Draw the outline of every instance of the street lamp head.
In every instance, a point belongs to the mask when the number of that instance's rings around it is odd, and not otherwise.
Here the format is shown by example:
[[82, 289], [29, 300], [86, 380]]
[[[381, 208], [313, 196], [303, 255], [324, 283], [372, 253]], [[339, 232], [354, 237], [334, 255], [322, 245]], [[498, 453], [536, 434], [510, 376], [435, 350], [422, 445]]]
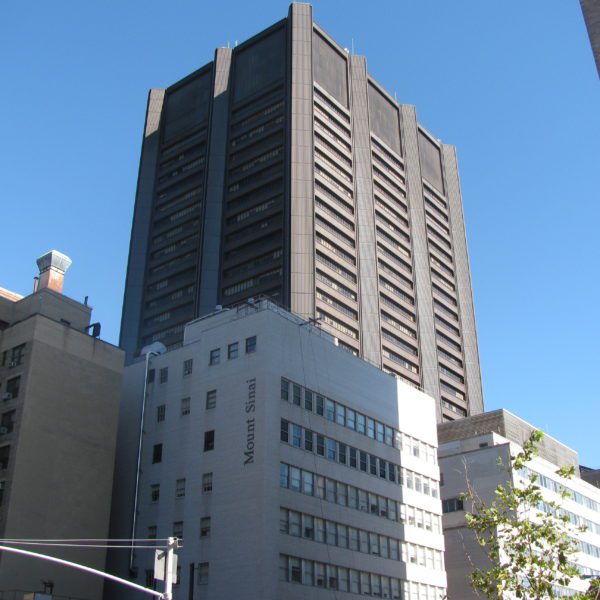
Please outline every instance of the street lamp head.
[[152, 355], [158, 355], [163, 354], [167, 352], [166, 346], [162, 343], [158, 341], [143, 347], [140, 353], [141, 356]]

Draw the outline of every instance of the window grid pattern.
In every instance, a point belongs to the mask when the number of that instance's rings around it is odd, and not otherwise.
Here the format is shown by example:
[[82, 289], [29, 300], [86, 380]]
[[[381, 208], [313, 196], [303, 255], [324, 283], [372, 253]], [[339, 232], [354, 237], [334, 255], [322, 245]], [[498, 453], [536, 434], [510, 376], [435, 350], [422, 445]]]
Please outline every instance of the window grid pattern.
[[282, 377], [281, 382], [281, 399], [299, 406], [341, 426], [346, 427], [384, 444], [401, 450], [432, 464], [437, 464], [437, 451], [435, 447], [409, 435], [373, 419], [340, 403], [312, 391]]
[[441, 516], [410, 505], [401, 503], [394, 500], [345, 483], [310, 472], [284, 463], [280, 463], [280, 487], [311, 496], [345, 507], [350, 508], [399, 523], [433, 532], [438, 534], [442, 532]]
[[292, 446], [321, 456], [329, 460], [380, 478], [401, 486], [405, 486], [418, 492], [435, 498], [439, 497], [438, 481], [371, 454], [317, 433], [281, 418], [280, 440]]
[[398, 600], [442, 600], [446, 594], [445, 588], [430, 585], [416, 582], [411, 582], [359, 570], [281, 554], [279, 567], [280, 581], [351, 593], [371, 597], [390, 598]]
[[382, 557], [388, 559], [405, 562], [409, 562], [440, 571], [444, 570], [443, 553], [439, 550], [369, 531], [356, 528], [340, 523], [281, 507], [280, 512], [280, 532], [286, 534], [341, 548]]

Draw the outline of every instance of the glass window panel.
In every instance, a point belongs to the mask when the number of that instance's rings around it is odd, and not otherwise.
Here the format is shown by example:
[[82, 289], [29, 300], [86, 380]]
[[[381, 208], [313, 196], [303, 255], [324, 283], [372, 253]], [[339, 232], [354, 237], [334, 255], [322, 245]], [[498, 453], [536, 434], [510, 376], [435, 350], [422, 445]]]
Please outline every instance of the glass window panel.
[[302, 471], [302, 487], [303, 487], [302, 491], [306, 494], [312, 496], [314, 492], [313, 479], [313, 473], [306, 471]]
[[301, 490], [301, 474], [300, 469], [295, 467], [291, 467], [290, 472], [291, 476], [290, 477], [290, 487], [292, 490], [299, 491]]
[[312, 412], [313, 408], [313, 394], [310, 390], [305, 390], [304, 405], [305, 409]]
[[334, 421], [335, 417], [335, 403], [331, 400], [327, 399], [326, 402], [326, 418], [331, 421]]
[[356, 427], [356, 415], [355, 411], [348, 408], [347, 410], [346, 408], [346, 426], [351, 429], [354, 430]]

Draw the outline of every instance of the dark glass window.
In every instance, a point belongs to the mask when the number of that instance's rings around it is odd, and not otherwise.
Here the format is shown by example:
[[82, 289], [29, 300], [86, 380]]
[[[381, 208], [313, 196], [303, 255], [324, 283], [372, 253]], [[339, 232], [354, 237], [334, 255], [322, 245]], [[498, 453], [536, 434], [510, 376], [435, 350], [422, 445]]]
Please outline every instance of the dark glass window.
[[162, 460], [162, 452], [163, 448], [162, 444], [156, 444], [153, 446], [152, 463], [160, 463]]
[[246, 353], [254, 353], [256, 350], [257, 340], [256, 336], [253, 336], [246, 339], [245, 344]]
[[206, 431], [204, 435], [204, 451], [210, 451], [214, 450], [215, 444], [215, 431], [213, 430], [209, 430], [211, 431]]

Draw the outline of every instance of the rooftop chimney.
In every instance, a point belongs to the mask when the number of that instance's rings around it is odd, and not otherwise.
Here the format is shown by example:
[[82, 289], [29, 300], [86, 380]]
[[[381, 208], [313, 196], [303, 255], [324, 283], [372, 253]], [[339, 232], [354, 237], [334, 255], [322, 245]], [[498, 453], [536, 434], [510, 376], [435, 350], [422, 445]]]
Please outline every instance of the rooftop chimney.
[[61, 294], [64, 280], [64, 275], [66, 271], [72, 263], [71, 259], [65, 255], [55, 250], [51, 250], [37, 259], [37, 264], [40, 272], [39, 277], [39, 283], [37, 287], [37, 291], [47, 288], [55, 291]]

